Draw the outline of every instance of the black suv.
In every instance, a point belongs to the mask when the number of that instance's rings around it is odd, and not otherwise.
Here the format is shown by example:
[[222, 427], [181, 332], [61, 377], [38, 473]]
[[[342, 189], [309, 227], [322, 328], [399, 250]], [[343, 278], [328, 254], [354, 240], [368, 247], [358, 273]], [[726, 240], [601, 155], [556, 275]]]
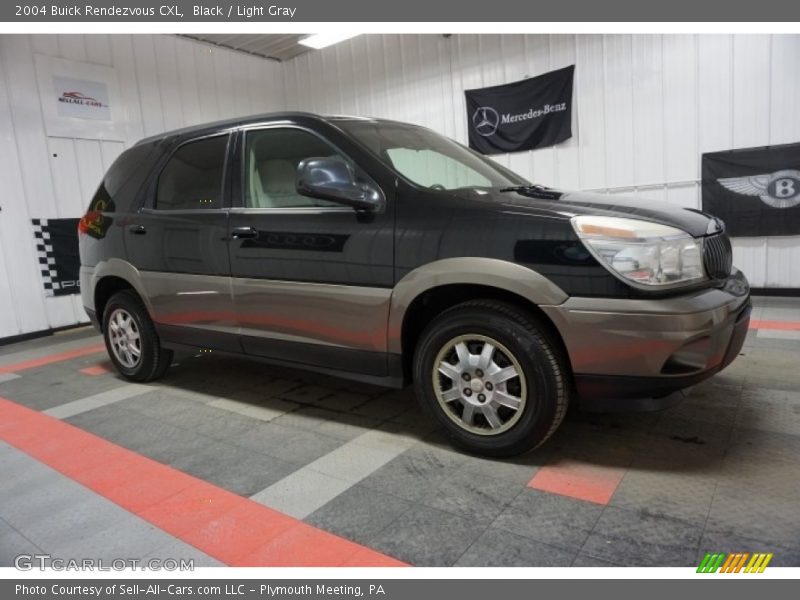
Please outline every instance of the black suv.
[[496, 456], [517, 454], [543, 443], [557, 429], [571, 400], [601, 410], [663, 405], [684, 389], [720, 371], [737, 356], [747, 330], [750, 308], [748, 282], [731, 264], [731, 246], [720, 221], [699, 211], [631, 199], [557, 190], [535, 185], [493, 162], [426, 128], [385, 120], [281, 112], [183, 129], [146, 139], [124, 152], [108, 171], [80, 225], [81, 287], [85, 309], [104, 336], [112, 361], [123, 376], [136, 382], [156, 379], [169, 367], [174, 349], [212, 349], [395, 387], [414, 382], [417, 396], [457, 444], [471, 451]]

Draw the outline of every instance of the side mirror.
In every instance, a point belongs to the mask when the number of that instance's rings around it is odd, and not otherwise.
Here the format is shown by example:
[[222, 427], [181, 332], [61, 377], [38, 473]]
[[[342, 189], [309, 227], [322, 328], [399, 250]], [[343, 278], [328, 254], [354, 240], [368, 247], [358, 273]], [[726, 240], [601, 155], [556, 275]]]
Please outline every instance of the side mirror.
[[310, 197], [318, 198], [350, 206], [359, 211], [375, 212], [382, 208], [384, 200], [382, 192], [372, 184], [364, 182], [358, 182], [350, 166], [343, 160], [336, 158], [315, 157], [303, 160], [299, 164], [297, 170], [296, 188], [299, 194]]

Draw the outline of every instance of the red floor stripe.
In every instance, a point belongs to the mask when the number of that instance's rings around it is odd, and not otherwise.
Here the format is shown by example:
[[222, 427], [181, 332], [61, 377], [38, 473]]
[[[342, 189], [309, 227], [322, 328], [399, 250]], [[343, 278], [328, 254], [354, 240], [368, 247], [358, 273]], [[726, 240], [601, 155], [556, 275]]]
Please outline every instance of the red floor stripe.
[[608, 504], [625, 473], [625, 469], [617, 467], [609, 467], [588, 464], [570, 459], [561, 459], [557, 463], [545, 466], [539, 469], [533, 478], [528, 484], [530, 488], [604, 505]]
[[103, 362], [79, 370], [80, 373], [90, 376], [97, 376], [102, 375], [108, 373], [112, 371], [111, 362]]
[[100, 352], [105, 350], [105, 344], [96, 344], [90, 346], [62, 352], [42, 357], [0, 367], [0, 373], [18, 372], [54, 363], [68, 360]]
[[771, 320], [751, 320], [749, 326], [750, 329], [761, 329], [784, 330], [800, 330], [800, 322], [781, 321]]
[[360, 545], [323, 531], [252, 501], [123, 448], [71, 425], [0, 397], [0, 438], [6, 442], [152, 524], [226, 564], [235, 566], [406, 566], [402, 562]]

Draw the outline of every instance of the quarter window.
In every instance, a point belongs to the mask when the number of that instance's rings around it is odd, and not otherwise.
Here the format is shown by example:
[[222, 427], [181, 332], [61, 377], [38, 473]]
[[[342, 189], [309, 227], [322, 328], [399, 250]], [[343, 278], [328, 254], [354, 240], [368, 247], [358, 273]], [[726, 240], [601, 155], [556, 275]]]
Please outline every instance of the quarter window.
[[320, 138], [310, 133], [299, 129], [285, 128], [275, 128], [248, 132], [246, 136], [245, 159], [245, 206], [249, 208], [294, 208], [332, 206], [342, 206], [329, 201], [305, 196], [298, 193], [296, 188], [297, 165], [306, 158], [335, 157], [349, 163], [337, 150]]
[[159, 177], [156, 197], [155, 208], [163, 210], [210, 209], [220, 208], [222, 204], [222, 183], [228, 135], [222, 135], [183, 144], [172, 156]]

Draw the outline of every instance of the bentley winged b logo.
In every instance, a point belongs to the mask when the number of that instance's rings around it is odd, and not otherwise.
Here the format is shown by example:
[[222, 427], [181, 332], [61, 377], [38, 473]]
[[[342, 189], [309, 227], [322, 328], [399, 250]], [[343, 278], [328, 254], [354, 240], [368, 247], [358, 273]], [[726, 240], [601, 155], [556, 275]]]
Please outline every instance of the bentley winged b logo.
[[495, 109], [490, 107], [479, 107], [473, 115], [472, 119], [474, 128], [479, 135], [486, 137], [494, 134], [496, 131], [500, 121], [499, 115]]
[[800, 204], [800, 170], [781, 170], [774, 173], [730, 178], [718, 178], [718, 183], [734, 193], [751, 196], [758, 196], [763, 202], [769, 206], [782, 209], [791, 208]]

